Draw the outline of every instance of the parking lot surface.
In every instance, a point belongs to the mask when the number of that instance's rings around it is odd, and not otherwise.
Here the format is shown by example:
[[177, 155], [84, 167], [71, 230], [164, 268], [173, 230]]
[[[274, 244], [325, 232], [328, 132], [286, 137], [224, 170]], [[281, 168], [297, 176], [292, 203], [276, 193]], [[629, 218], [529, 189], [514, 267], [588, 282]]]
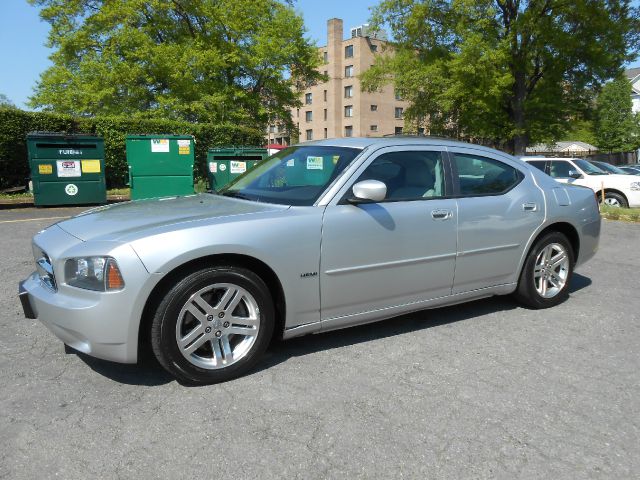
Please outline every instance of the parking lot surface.
[[0, 478], [274, 478], [526, 478], [637, 478], [640, 467], [640, 241], [640, 225], [605, 221], [598, 255], [576, 272], [569, 301], [546, 311], [526, 310], [507, 298], [495, 298], [400, 317], [380, 323], [291, 340], [272, 346], [256, 372], [228, 383], [204, 387], [182, 387], [150, 360], [140, 365], [120, 365], [64, 353], [62, 343], [37, 321], [24, 319], [17, 296], [17, 283], [35, 269], [29, 242], [33, 234], [58, 219], [83, 210], [78, 208], [0, 210], [0, 414]]

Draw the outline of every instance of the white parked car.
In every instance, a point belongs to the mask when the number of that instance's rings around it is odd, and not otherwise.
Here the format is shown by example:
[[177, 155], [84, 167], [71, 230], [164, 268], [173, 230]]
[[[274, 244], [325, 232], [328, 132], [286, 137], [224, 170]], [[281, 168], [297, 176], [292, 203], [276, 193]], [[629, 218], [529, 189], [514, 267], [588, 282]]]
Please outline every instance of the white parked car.
[[640, 207], [640, 181], [630, 175], [616, 174], [609, 174], [591, 163], [583, 159], [569, 158], [535, 157], [520, 157], [525, 161], [551, 176], [558, 182], [588, 187], [599, 194], [604, 187], [604, 203], [611, 206], [624, 207]]

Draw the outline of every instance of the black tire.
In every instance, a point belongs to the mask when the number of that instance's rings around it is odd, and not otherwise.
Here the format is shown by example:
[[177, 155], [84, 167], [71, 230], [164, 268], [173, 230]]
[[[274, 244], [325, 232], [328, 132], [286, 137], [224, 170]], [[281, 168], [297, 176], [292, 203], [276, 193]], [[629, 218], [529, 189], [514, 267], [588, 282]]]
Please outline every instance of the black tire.
[[[522, 269], [517, 288], [514, 295], [517, 300], [528, 307], [536, 309], [542, 309], [554, 306], [564, 301], [568, 296], [568, 292], [573, 272], [575, 261], [573, 249], [570, 243], [565, 235], [559, 232], [549, 232], [537, 240], [527, 256]], [[559, 245], [563, 247], [566, 253], [568, 260], [567, 268], [562, 270], [562, 275], [566, 274], [562, 288], [549, 298], [545, 298], [536, 287], [535, 273], [536, 269], [536, 263], [544, 249], [553, 245]], [[540, 278], [539, 282], [545, 281]]]
[[[273, 301], [263, 280], [251, 271], [233, 266], [218, 266], [203, 269], [189, 274], [172, 287], [157, 308], [151, 326], [151, 344], [155, 357], [166, 370], [180, 381], [189, 384], [203, 385], [223, 382], [244, 375], [254, 366], [266, 349], [272, 337], [275, 321]], [[224, 330], [216, 316], [203, 314], [207, 321], [201, 321], [191, 314], [179, 315], [193, 294], [219, 284], [230, 284], [239, 287], [250, 295], [245, 298], [251, 298], [251, 304], [257, 303], [258, 324], [256, 337], [242, 356], [229, 365], [203, 368], [196, 364], [202, 357], [194, 355], [203, 350], [197, 350], [191, 355], [182, 353], [178, 344], [178, 328], [182, 328], [184, 321], [193, 321], [199, 330], [202, 325], [203, 333], [192, 343], [194, 344], [204, 338], [204, 324], [208, 326], [207, 338]], [[215, 359], [214, 344], [217, 339], [212, 338], [203, 342], [201, 349], [211, 349], [211, 354]], [[248, 338], [241, 335], [237, 337], [231, 335], [226, 337], [228, 345], [237, 338]], [[222, 344], [216, 344], [219, 350]], [[216, 293], [206, 293], [212, 296]]]
[[[619, 206], [617, 207], [628, 208], [628, 203], [624, 195], [615, 192], [611, 192], [605, 191], [604, 197], [604, 203], [614, 207]], [[614, 202], [610, 203], [607, 202]]]

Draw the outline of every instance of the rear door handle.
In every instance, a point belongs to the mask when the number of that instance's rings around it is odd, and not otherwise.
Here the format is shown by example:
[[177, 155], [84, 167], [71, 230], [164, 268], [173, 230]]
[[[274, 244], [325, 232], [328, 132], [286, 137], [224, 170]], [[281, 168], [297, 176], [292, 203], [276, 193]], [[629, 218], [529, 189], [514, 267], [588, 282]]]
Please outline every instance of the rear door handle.
[[538, 207], [536, 203], [531, 202], [527, 202], [522, 204], [523, 211], [528, 211], [533, 212], [537, 211]]
[[454, 213], [450, 210], [442, 209], [437, 209], [431, 211], [432, 218], [436, 220], [446, 220], [452, 217]]

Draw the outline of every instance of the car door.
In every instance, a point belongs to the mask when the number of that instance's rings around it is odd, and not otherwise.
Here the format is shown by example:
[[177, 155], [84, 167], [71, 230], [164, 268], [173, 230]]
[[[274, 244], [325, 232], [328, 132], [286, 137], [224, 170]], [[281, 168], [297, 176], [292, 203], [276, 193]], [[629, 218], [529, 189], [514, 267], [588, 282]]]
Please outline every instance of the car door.
[[454, 179], [454, 185], [457, 197], [458, 223], [458, 245], [455, 277], [453, 290], [454, 294], [510, 283], [517, 281], [519, 263], [529, 240], [534, 232], [544, 221], [545, 203], [543, 194], [535, 184], [529, 171], [518, 163], [488, 152], [457, 147], [449, 148]]
[[[449, 195], [452, 187], [447, 175], [448, 167], [443, 149], [394, 148], [383, 148], [374, 153], [352, 177], [325, 210], [323, 220], [321, 258], [321, 319], [326, 320], [351, 316], [354, 324], [365, 315], [380, 316], [380, 310], [403, 306], [451, 294], [456, 250], [456, 201]], [[351, 196], [353, 183], [367, 179], [383, 181], [387, 187], [387, 197], [379, 203], [350, 204], [346, 199]]]

